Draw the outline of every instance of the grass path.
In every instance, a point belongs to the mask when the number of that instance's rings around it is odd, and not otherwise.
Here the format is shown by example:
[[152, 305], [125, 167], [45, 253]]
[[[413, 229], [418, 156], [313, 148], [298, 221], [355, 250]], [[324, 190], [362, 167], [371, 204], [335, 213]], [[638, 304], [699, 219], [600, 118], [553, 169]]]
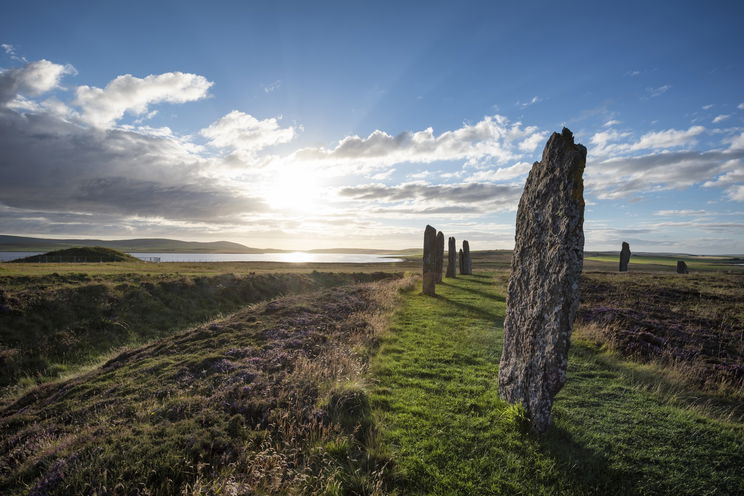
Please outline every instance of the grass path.
[[574, 344], [569, 361], [569, 378], [554, 407], [555, 425], [543, 439], [527, 434], [520, 410], [498, 399], [497, 381], [498, 363], [501, 354], [505, 288], [504, 275], [480, 274], [449, 280], [437, 287], [437, 298], [423, 297], [418, 290], [408, 293], [371, 367], [375, 385], [372, 392], [373, 407], [382, 427], [384, 446], [393, 454], [396, 492], [401, 495], [578, 494], [629, 494], [720, 495], [744, 494], [744, 427], [707, 418], [700, 413], [670, 403], [654, 393], [634, 385], [622, 367], [613, 367], [591, 348]]

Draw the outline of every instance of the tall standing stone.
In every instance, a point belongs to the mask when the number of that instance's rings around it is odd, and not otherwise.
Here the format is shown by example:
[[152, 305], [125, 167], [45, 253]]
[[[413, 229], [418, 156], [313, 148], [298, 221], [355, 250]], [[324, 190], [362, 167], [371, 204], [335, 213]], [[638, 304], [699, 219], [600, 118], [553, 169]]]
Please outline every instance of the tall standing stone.
[[472, 262], [469, 244], [468, 240], [464, 240], [463, 243], [464, 265], [464, 270], [463, 274], [472, 275]]
[[425, 229], [423, 253], [423, 293], [431, 296], [435, 296], [436, 274], [436, 260], [437, 238], [436, 230], [428, 224]]
[[438, 232], [436, 242], [437, 242], [436, 251], [436, 282], [441, 284], [442, 280], [442, 274], [444, 266], [444, 236], [442, 232]]
[[459, 271], [461, 275], [465, 275], [465, 266], [463, 249], [461, 248], [460, 247], [459, 254]]
[[622, 249], [620, 253], [619, 268], [619, 272], [628, 272], [628, 264], [630, 259], [631, 253], [629, 248], [629, 244], [626, 242], [622, 242]]
[[579, 284], [583, 261], [584, 233], [583, 173], [586, 161], [586, 147], [575, 144], [572, 133], [565, 127], [561, 134], [555, 133], [549, 138], [540, 161], [533, 164], [518, 206], [515, 246], [508, 289], [506, 318], [504, 324], [504, 342], [499, 373], [499, 395], [508, 402], [523, 405], [535, 431], [544, 432], [550, 425], [553, 399], [565, 383], [570, 334], [579, 302]]
[[676, 268], [677, 273], [682, 274], [688, 274], [688, 268], [686, 262], [682, 261], [677, 261], [677, 270]]
[[446, 276], [448, 278], [455, 278], [457, 270], [457, 260], [456, 241], [454, 237], [448, 237], [448, 262]]

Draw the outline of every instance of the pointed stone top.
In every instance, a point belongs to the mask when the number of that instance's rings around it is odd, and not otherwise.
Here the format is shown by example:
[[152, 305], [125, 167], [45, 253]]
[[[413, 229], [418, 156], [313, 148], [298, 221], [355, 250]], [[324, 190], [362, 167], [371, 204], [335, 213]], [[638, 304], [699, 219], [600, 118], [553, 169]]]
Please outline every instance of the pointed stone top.
[[[573, 134], [569, 129], [564, 127], [560, 133], [554, 132], [549, 139], [543, 151], [541, 163], [554, 165], [550, 162], [554, 162], [556, 167], [564, 167], [573, 162], [569, 160], [567, 161], [555, 158], [551, 159], [554, 155], [577, 152], [586, 155], [586, 149], [583, 145], [575, 143]], [[583, 166], [581, 170], [583, 171]]]

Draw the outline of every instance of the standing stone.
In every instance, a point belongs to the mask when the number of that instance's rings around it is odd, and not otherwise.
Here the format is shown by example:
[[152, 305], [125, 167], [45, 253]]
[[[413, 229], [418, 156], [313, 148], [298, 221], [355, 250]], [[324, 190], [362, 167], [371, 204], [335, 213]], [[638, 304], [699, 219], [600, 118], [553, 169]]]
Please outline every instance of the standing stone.
[[462, 247], [459, 251], [459, 271], [461, 275], [465, 275], [465, 270], [464, 255]]
[[677, 261], [677, 270], [676, 268], [677, 273], [682, 274], [688, 274], [688, 268], [686, 262], [682, 261]]
[[423, 255], [423, 293], [431, 296], [435, 296], [436, 274], [436, 260], [437, 238], [436, 230], [428, 224], [425, 229]]
[[454, 237], [448, 237], [448, 262], [446, 276], [448, 278], [455, 278], [457, 269], [457, 260], [456, 241]]
[[629, 248], [629, 244], [626, 242], [622, 242], [622, 249], [620, 253], [619, 270], [621, 272], [628, 272], [628, 264], [630, 259], [631, 253]]
[[535, 431], [544, 433], [550, 425], [553, 399], [565, 383], [570, 334], [579, 302], [579, 284], [583, 261], [584, 236], [583, 232], [584, 206], [582, 176], [586, 161], [586, 147], [575, 144], [572, 133], [565, 127], [561, 134], [555, 133], [549, 138], [540, 161], [533, 164], [518, 206], [515, 244], [508, 290], [506, 315], [504, 325], [504, 343], [499, 372], [499, 395], [510, 403], [522, 403]]
[[472, 262], [470, 250], [468, 241], [464, 239], [463, 243], [464, 263], [464, 270], [463, 274], [472, 275]]
[[437, 242], [436, 249], [436, 282], [441, 284], [442, 280], [442, 274], [444, 263], [444, 236], [442, 232], [438, 232], [436, 242]]

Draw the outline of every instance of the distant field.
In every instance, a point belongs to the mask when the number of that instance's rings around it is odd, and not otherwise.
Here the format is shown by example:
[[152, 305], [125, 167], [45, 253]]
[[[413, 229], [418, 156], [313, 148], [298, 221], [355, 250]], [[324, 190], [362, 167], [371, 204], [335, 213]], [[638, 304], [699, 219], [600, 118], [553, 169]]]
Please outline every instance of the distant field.
[[309, 273], [315, 271], [352, 272], [368, 272], [387, 271], [394, 272], [418, 269], [418, 263], [413, 261], [394, 263], [342, 264], [308, 263], [250, 262], [188, 262], [160, 263], [138, 262], [102, 263], [48, 263], [22, 264], [0, 263], [0, 279], [5, 276], [12, 277], [30, 277], [47, 276], [53, 274], [84, 274], [94, 277], [102, 277], [115, 276], [119, 279], [128, 275], [161, 276], [175, 275], [182, 276], [197, 276], [226, 274], [271, 273]]
[[[698, 256], [661, 256], [633, 255], [630, 260], [629, 266], [629, 270], [633, 270], [633, 265], [642, 265], [644, 267], [639, 270], [649, 270], [645, 266], [652, 265], [657, 265], [676, 269], [677, 261], [682, 260], [687, 264], [689, 269], [706, 270], [744, 270], [744, 265], [737, 266], [736, 263], [744, 264], [744, 259], [735, 260], [730, 257]], [[584, 257], [586, 261], [606, 263], [612, 265], [616, 270], [619, 263], [619, 256], [605, 255], [595, 256], [591, 255]]]

